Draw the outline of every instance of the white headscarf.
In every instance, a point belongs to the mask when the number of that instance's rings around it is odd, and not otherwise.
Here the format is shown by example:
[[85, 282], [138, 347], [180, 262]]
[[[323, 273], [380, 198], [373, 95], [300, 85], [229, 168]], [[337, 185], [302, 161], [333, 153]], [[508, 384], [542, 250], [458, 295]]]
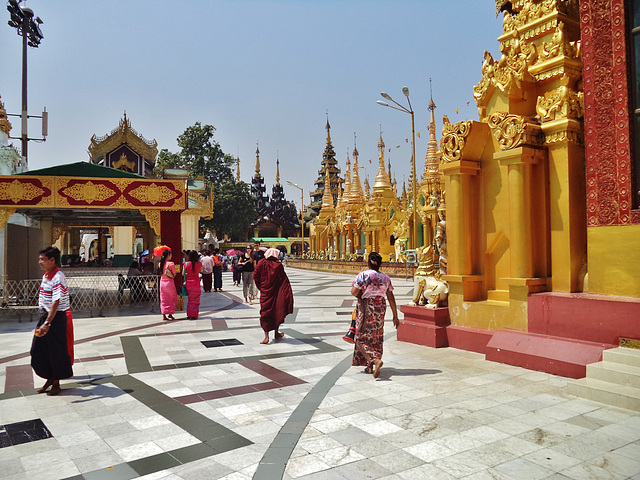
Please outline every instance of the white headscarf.
[[265, 258], [274, 257], [277, 259], [279, 259], [280, 251], [279, 249], [275, 248], [269, 248], [265, 253]]

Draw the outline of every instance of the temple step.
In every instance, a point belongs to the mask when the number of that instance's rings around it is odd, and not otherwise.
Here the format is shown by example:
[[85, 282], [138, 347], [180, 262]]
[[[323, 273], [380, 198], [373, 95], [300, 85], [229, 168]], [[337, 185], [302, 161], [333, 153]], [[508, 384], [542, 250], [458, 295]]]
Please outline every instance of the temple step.
[[583, 341], [547, 335], [504, 329], [494, 333], [486, 347], [486, 359], [492, 361], [513, 365], [572, 378], [581, 378], [585, 376], [587, 366], [600, 360], [604, 351], [613, 347], [613, 345]]
[[581, 397], [619, 407], [633, 410], [640, 411], [640, 351], [633, 349], [619, 347], [603, 352], [603, 361], [587, 366], [586, 377], [575, 382], [568, 386], [568, 393]]
[[487, 293], [487, 301], [504, 302], [509, 302], [510, 299], [508, 290], [489, 290]]

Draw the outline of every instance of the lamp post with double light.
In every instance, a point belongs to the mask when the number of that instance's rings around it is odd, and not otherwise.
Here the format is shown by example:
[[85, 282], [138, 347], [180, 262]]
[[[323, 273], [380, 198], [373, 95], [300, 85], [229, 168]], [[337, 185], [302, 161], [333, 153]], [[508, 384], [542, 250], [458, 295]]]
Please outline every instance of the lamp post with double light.
[[[27, 162], [28, 131], [27, 126], [28, 117], [27, 108], [27, 46], [37, 48], [42, 40], [43, 35], [39, 25], [43, 23], [39, 16], [34, 18], [34, 11], [25, 6], [20, 6], [20, 0], [8, 0], [7, 10], [10, 14], [9, 26], [16, 28], [18, 35], [22, 36], [23, 43], [22, 60], [22, 96], [21, 129], [22, 155]], [[46, 110], [43, 114], [43, 136], [46, 136]]]
[[301, 206], [300, 213], [301, 235], [302, 239], [301, 246], [301, 258], [304, 257], [305, 248], [304, 225], [304, 195], [303, 188], [296, 184], [290, 181], [287, 181], [287, 185], [288, 184], [300, 190], [301, 192]]
[[415, 133], [414, 112], [412, 108], [409, 96], [409, 90], [406, 86], [402, 88], [403, 93], [407, 99], [409, 107], [406, 107], [393, 100], [391, 96], [385, 92], [381, 92], [381, 96], [396, 105], [391, 105], [386, 102], [377, 100], [377, 103], [383, 106], [395, 109], [407, 113], [411, 115], [412, 133], [412, 175], [413, 179], [412, 184], [412, 226], [410, 248], [415, 249], [418, 247], [417, 236], [417, 189], [416, 170], [415, 147]]

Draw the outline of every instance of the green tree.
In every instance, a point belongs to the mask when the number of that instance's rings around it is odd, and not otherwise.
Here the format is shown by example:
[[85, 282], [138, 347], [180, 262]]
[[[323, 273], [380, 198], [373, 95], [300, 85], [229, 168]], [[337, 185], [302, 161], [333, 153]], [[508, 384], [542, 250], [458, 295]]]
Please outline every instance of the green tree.
[[256, 219], [257, 213], [254, 200], [251, 194], [249, 185], [244, 182], [239, 182], [232, 181], [219, 184], [213, 183], [214, 199], [214, 212], [213, 219], [208, 221], [204, 220], [200, 221], [200, 227], [208, 228], [216, 231], [219, 239], [224, 234], [235, 240], [245, 240], [249, 225]]
[[213, 192], [214, 198], [214, 210], [213, 219], [209, 221], [201, 221], [199, 226], [216, 230], [219, 238], [226, 234], [234, 238], [240, 238], [244, 240], [249, 226], [257, 217], [254, 201], [251, 195], [249, 186], [243, 182], [235, 183], [232, 168], [236, 161], [232, 156], [224, 153], [219, 144], [214, 138], [215, 127], [211, 125], [206, 125], [196, 122], [193, 126], [189, 126], [176, 140], [181, 150], [177, 153], [173, 153], [166, 149], [160, 151], [157, 158], [155, 171], [157, 176], [161, 176], [163, 168], [183, 168], [188, 170], [190, 176], [195, 177], [204, 176], [206, 187], [206, 196]]

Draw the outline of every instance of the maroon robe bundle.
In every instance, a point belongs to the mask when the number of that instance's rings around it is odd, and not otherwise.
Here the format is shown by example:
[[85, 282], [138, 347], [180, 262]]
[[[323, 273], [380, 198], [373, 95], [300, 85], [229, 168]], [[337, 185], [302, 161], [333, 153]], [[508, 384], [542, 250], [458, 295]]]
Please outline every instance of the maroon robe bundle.
[[282, 323], [287, 315], [293, 313], [293, 292], [288, 278], [281, 263], [276, 259], [272, 257], [262, 260], [258, 263], [253, 274], [254, 281], [260, 292], [260, 321], [262, 329], [266, 332], [274, 330]]

